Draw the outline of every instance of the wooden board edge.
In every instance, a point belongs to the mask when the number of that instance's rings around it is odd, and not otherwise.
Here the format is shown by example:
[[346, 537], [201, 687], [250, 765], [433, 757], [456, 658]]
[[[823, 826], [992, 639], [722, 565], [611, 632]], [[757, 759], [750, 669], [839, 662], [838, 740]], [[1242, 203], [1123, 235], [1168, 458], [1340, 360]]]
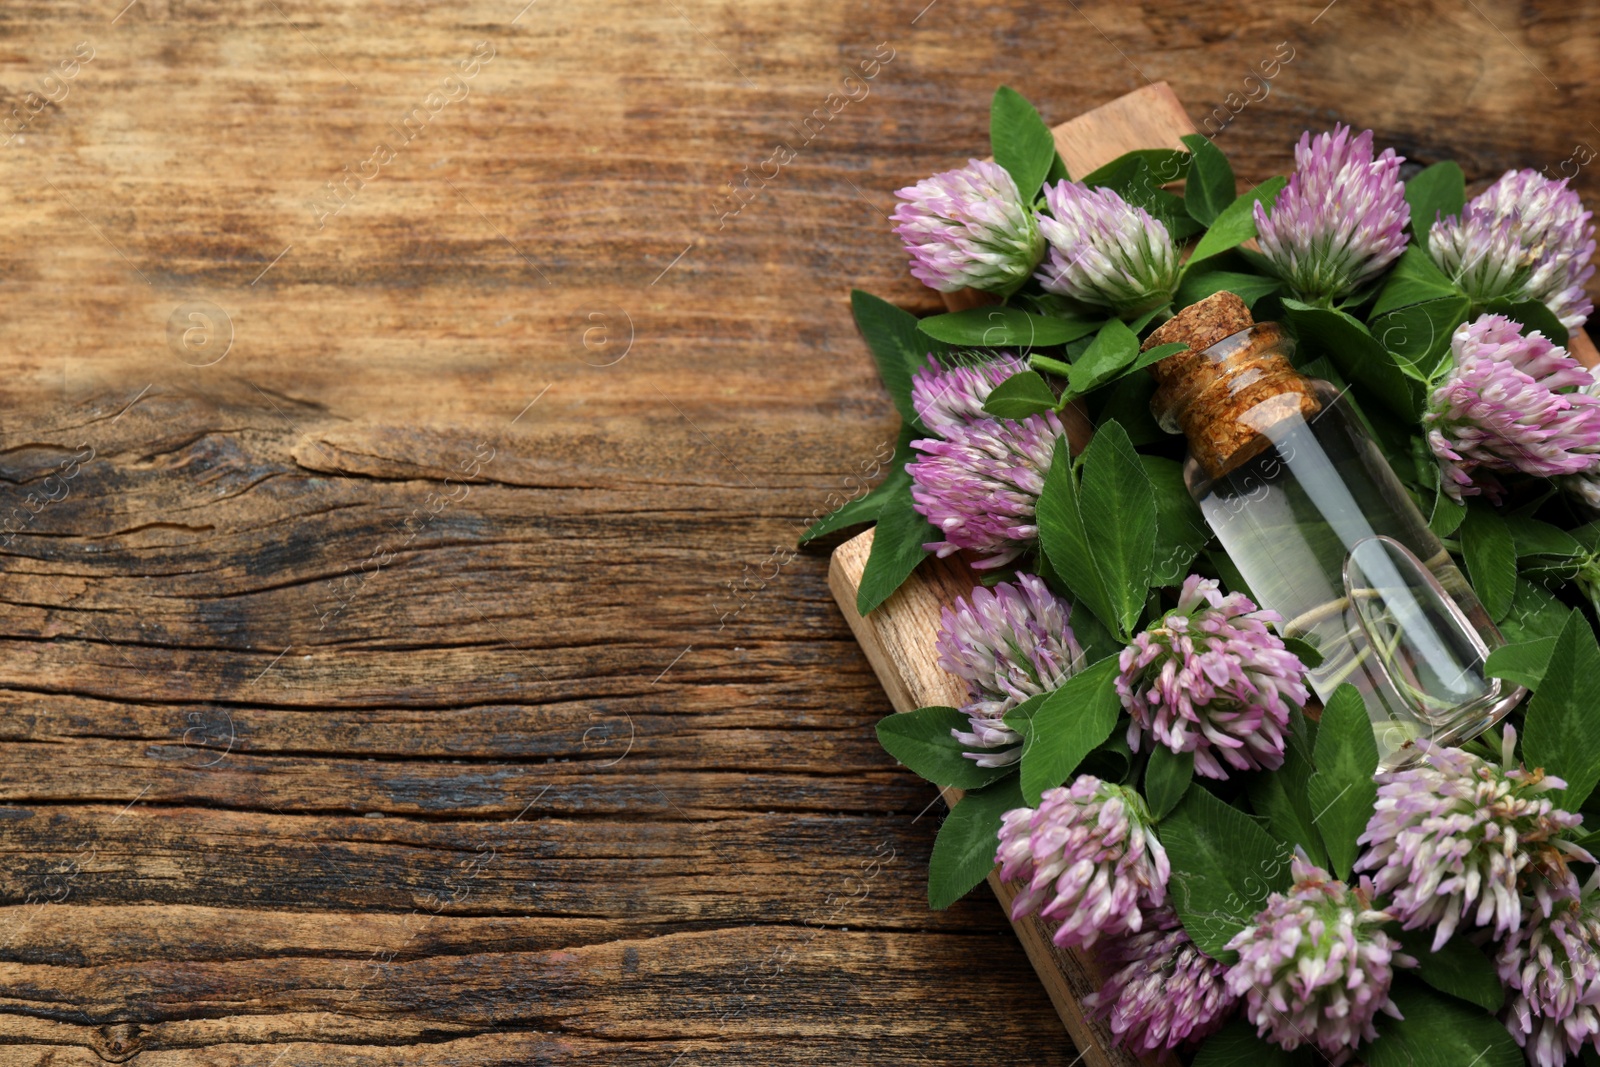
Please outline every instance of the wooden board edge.
[[[968, 593], [978, 582], [971, 569], [957, 559], [927, 559], [895, 593], [865, 619], [856, 610], [856, 592], [873, 543], [873, 531], [869, 529], [837, 547], [830, 560], [829, 583], [833, 596], [898, 713], [933, 704], [957, 706], [965, 701], [964, 684], [937, 665], [932, 638], [938, 629], [942, 610], [958, 596]], [[1087, 954], [1056, 947], [1047, 924], [1034, 917], [1011, 923], [1014, 930], [1087, 1067], [1156, 1067], [1158, 1059], [1141, 1059], [1115, 1045], [1108, 1027], [1084, 1010], [1080, 999], [1099, 987], [1102, 975]], [[1016, 892], [992, 871], [987, 880], [1008, 918]], [[961, 799], [959, 790], [943, 789], [942, 793], [948, 806]]]

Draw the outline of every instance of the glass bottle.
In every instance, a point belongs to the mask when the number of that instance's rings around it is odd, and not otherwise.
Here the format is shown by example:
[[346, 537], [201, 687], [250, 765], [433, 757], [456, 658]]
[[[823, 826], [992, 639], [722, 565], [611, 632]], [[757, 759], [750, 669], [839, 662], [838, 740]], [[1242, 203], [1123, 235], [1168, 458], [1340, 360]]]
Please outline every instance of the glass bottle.
[[1484, 661], [1504, 641], [1469, 585], [1339, 391], [1328, 382], [1305, 377], [1291, 367], [1292, 339], [1275, 323], [1254, 324], [1242, 302], [1225, 292], [1183, 311], [1151, 335], [1146, 347], [1181, 340], [1192, 347], [1153, 366], [1158, 385], [1151, 409], [1166, 430], [1185, 433], [1190, 447], [1183, 474], [1189, 490], [1259, 605], [1281, 615], [1280, 633], [1308, 642], [1324, 656], [1307, 681], [1325, 702], [1342, 682], [1353, 684], [1365, 700], [1385, 769], [1404, 765], [1415, 758], [1417, 739], [1459, 745], [1504, 718], [1526, 691], [1483, 673]]

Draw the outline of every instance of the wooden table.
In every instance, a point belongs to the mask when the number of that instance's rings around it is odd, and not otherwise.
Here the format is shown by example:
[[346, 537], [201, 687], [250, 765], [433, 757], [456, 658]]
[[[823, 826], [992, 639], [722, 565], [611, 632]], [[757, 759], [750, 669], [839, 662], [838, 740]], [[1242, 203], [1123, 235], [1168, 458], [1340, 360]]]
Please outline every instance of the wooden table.
[[[14, 6], [0, 14], [7, 107], [0, 269], [5, 345], [0, 432], [0, 1065], [609, 1064], [1072, 1064], [1075, 1054], [994, 901], [980, 894], [942, 914], [926, 910], [922, 875], [939, 815], [925, 786], [879, 751], [870, 726], [890, 708], [828, 595], [825, 550], [794, 553], [797, 532], [885, 454], [897, 424], [847, 312], [852, 285], [928, 311], [938, 300], [910, 280], [884, 218], [895, 188], [984, 151], [988, 99], [997, 81], [1015, 85], [1054, 123], [1154, 79], [1167, 79], [1250, 179], [1283, 170], [1300, 129], [1350, 120], [1419, 162], [1457, 157], [1476, 181], [1522, 165], [1570, 170], [1593, 201], [1598, 15], [1554, 3], [1284, 5], [857, 3], [381, 4], [111, 1]], [[1266, 86], [1244, 79], [1285, 42], [1294, 56]]]

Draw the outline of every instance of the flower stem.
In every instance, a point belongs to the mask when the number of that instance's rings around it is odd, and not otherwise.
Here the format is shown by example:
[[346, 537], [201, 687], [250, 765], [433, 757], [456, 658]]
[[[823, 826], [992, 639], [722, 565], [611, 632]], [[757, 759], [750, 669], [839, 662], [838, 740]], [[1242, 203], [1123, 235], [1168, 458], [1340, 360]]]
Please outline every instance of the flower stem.
[[1029, 357], [1030, 365], [1033, 369], [1046, 371], [1064, 377], [1070, 373], [1070, 364], [1048, 357], [1034, 354]]

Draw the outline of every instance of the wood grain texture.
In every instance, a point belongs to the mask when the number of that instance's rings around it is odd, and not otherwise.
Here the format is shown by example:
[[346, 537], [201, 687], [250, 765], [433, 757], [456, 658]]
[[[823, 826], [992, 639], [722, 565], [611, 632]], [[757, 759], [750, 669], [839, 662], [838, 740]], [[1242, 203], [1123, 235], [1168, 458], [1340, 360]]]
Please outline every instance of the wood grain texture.
[[[1510, 166], [1562, 167], [1600, 103], [1593, 8], [1558, 4], [1221, 3], [788, 3], [315, 0], [63, 0], [0, 10], [0, 328], [0, 1067], [125, 1062], [163, 1067], [424, 1064], [970, 1064], [976, 1049], [1000, 1062], [1067, 1067], [1078, 1057], [998, 907], [976, 899], [930, 914], [922, 878], [936, 823], [927, 792], [877, 748], [871, 725], [891, 708], [826, 588], [826, 551], [793, 553], [799, 530], [868, 480], [897, 423], [847, 312], [851, 286], [925, 313], [940, 301], [909, 278], [885, 219], [895, 189], [982, 151], [994, 85], [1011, 83], [1056, 122], [1165, 79], [1200, 125], [1283, 40], [1296, 56], [1217, 136], [1247, 180], [1283, 171], [1300, 130], [1342, 120], [1369, 127], [1417, 164], [1457, 157], [1478, 186]], [[882, 43], [894, 56], [836, 113], [828, 97]], [[447, 84], [483, 40], [495, 50], [465, 85]], [[228, 314], [214, 329], [186, 317], [203, 300]], [[774, 178], [763, 164], [782, 140], [797, 150]], [[464, 495], [451, 477], [494, 448]], [[1592, 202], [1600, 186], [1590, 163], [1573, 180]], [[83, 40], [94, 56], [59, 80]]]

